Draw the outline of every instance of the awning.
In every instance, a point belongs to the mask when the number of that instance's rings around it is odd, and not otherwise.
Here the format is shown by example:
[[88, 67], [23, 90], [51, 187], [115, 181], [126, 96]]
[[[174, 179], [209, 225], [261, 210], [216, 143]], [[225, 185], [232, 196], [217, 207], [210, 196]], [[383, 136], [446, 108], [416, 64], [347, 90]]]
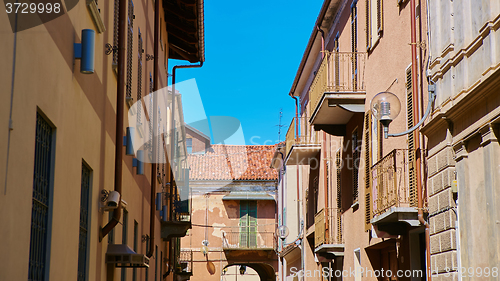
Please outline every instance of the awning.
[[271, 200], [275, 201], [274, 197], [264, 192], [258, 192], [244, 191], [246, 192], [240, 191], [233, 191], [229, 193], [231, 194], [226, 195], [221, 199], [224, 200]]

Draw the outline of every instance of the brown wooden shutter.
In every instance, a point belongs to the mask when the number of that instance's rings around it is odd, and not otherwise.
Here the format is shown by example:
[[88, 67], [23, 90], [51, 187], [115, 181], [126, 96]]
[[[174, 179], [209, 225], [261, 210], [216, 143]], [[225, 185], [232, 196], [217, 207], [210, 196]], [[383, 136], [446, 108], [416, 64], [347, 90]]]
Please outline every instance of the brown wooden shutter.
[[[114, 6], [113, 25], [113, 46], [116, 47], [118, 46], [118, 41], [119, 15], [119, 0], [114, 0]], [[117, 73], [117, 70], [118, 52], [114, 50], [113, 55], [112, 63], [112, 67]]]
[[142, 63], [143, 51], [143, 41], [142, 36], [140, 30], [138, 32], [139, 39], [138, 40], [138, 65], [137, 96], [137, 125], [139, 126], [141, 125], [142, 103], [141, 98], [142, 100], [142, 73], [143, 67]]
[[372, 155], [371, 150], [372, 130], [371, 126], [372, 122], [372, 115], [370, 109], [365, 115], [365, 131], [364, 135], [365, 153], [365, 213], [365, 231], [370, 230], [371, 226], [370, 222], [371, 218], [372, 209], [371, 196], [371, 163]]
[[341, 170], [342, 164], [341, 157], [341, 153], [340, 149], [338, 150], [336, 154], [336, 174], [337, 180], [336, 184], [337, 190], [337, 207], [340, 211], [342, 209], [341, 192]]
[[377, 31], [379, 35], [380, 35], [383, 29], [383, 0], [376, 0], [377, 2]]
[[[409, 150], [408, 152], [409, 188], [410, 206], [415, 207], [417, 206], [417, 196], [415, 162], [415, 135], [413, 131], [412, 133], [408, 134], [408, 146]], [[414, 126], [414, 108], [413, 103], [412, 80], [412, 71], [410, 66], [406, 72], [406, 80], [407, 102], [407, 123], [408, 129]]]
[[370, 21], [370, 0], [366, 0], [366, 48], [368, 51], [371, 47], [371, 40]]

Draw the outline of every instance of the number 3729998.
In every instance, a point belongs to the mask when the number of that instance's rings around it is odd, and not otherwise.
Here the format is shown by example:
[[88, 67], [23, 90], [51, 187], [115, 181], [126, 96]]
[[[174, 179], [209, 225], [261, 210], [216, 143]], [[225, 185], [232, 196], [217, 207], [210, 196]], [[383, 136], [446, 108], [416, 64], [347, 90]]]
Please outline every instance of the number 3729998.
[[5, 4], [6, 8], [6, 12], [10, 14], [11, 13], [20, 13], [25, 14], [32, 13], [30, 14], [37, 13], [39, 14], [44, 13], [60, 13], [62, 12], [61, 5], [60, 3], [28, 3], [7, 3]]

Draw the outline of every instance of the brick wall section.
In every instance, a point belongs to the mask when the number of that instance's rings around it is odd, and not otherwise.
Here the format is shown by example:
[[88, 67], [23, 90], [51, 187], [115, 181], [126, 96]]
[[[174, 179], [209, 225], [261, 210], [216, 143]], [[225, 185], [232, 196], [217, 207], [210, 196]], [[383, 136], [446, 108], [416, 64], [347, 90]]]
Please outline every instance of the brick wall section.
[[428, 158], [427, 164], [429, 176], [427, 184], [429, 203], [428, 201], [429, 213], [430, 232], [431, 238], [430, 242], [431, 250], [431, 264], [433, 275], [433, 280], [457, 280], [457, 276], [456, 271], [458, 267], [457, 254], [456, 227], [456, 214], [451, 208], [456, 207], [455, 202], [451, 188], [452, 182], [455, 178], [455, 162], [452, 148], [447, 146], [434, 155]]

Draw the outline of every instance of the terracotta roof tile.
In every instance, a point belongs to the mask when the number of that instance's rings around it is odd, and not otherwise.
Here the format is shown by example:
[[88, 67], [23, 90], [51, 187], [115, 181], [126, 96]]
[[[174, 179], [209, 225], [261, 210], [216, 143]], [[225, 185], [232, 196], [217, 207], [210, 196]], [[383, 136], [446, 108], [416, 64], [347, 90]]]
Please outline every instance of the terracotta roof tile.
[[278, 176], [277, 170], [270, 168], [270, 163], [276, 147], [275, 145], [222, 145], [212, 145], [210, 150], [203, 154], [192, 154], [188, 156], [188, 162], [190, 166], [190, 180], [277, 180]]

